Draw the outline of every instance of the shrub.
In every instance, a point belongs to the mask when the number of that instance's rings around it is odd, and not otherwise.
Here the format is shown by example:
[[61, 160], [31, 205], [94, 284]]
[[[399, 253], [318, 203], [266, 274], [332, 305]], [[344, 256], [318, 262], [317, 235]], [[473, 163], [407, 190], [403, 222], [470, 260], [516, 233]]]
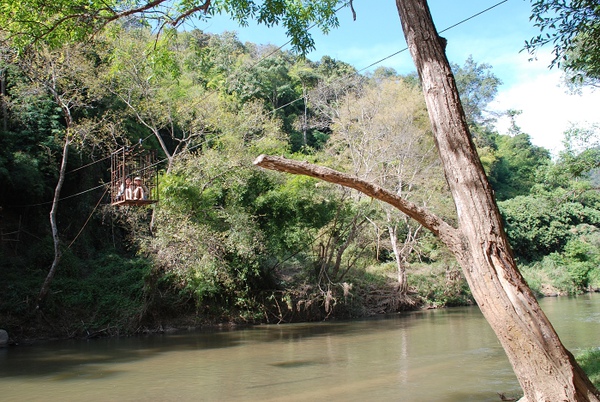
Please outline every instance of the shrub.
[[108, 327], [118, 331], [130, 331], [141, 317], [144, 308], [145, 298], [145, 281], [151, 270], [150, 262], [142, 258], [127, 259], [112, 253], [108, 253], [86, 262], [87, 268], [86, 273], [77, 274], [72, 271], [58, 271], [52, 287], [53, 291], [48, 301], [48, 310], [54, 314], [63, 315], [66, 310], [81, 323], [83, 330], [96, 330], [103, 327]]
[[415, 267], [407, 272], [409, 287], [414, 289], [425, 301], [428, 304], [434, 307], [447, 307], [473, 304], [474, 301], [467, 283], [459, 267], [443, 264], [435, 264], [424, 266], [419, 268]]

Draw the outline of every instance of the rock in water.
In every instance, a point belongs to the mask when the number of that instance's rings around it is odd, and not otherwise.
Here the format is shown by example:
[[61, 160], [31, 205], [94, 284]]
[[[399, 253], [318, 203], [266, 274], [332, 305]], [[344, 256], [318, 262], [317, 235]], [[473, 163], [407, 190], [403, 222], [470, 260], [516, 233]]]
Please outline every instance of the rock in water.
[[1, 329], [0, 330], [0, 347], [4, 347], [8, 346], [9, 337], [7, 332], [5, 330]]

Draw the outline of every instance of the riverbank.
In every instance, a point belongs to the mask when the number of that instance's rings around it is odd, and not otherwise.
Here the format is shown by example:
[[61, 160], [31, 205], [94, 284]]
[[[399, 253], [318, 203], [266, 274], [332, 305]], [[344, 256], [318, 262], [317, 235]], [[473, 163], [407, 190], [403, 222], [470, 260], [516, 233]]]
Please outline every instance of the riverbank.
[[65, 309], [61, 311], [56, 304], [49, 311], [44, 309], [35, 310], [23, 316], [3, 317], [0, 321], [9, 333], [11, 344], [30, 344], [38, 341], [68, 339], [89, 339], [105, 337], [118, 337], [145, 334], [170, 333], [185, 330], [239, 329], [259, 324], [275, 324], [328, 321], [363, 318], [434, 307], [425, 303], [423, 298], [413, 291], [405, 295], [399, 293], [397, 284], [389, 282], [384, 284], [365, 284], [348, 288], [343, 285], [332, 287], [329, 292], [323, 292], [318, 288], [307, 285], [286, 290], [265, 292], [255, 299], [254, 310], [215, 310], [210, 305], [201, 310], [193, 303], [183, 304], [179, 303], [176, 309], [165, 304], [172, 298], [167, 294], [163, 294], [163, 298], [148, 300], [141, 314], [110, 317], [105, 317], [101, 322], [92, 314], [83, 314], [86, 310], [81, 309], [73, 310]]
[[[283, 277], [279, 289], [262, 291], [249, 298], [225, 305], [218, 300], [205, 300], [200, 305], [193, 294], [169, 281], [167, 277], [154, 274], [151, 266], [142, 261], [127, 265], [105, 264], [94, 269], [90, 275], [82, 276], [68, 270], [60, 272], [53, 284], [52, 291], [42, 308], [36, 310], [32, 302], [41, 277], [8, 275], [7, 279], [11, 285], [3, 294], [0, 312], [0, 328], [7, 330], [12, 343], [25, 343], [51, 339], [89, 339], [103, 337], [118, 337], [142, 334], [162, 333], [184, 329], [240, 328], [257, 324], [277, 324], [363, 318], [414, 310], [473, 305], [474, 301], [460, 269], [456, 266], [441, 264], [413, 264], [408, 271], [408, 293], [401, 294], [393, 264], [382, 264], [366, 270], [350, 271], [344, 283], [313, 284], [302, 275]], [[538, 297], [552, 297], [569, 294], [549, 281], [533, 281], [532, 288]]]
[[[377, 287], [355, 292], [351, 297], [333, 302], [332, 310], [328, 313], [318, 306], [324, 307], [325, 299], [310, 301], [303, 292], [304, 298], [297, 298], [293, 304], [288, 296], [285, 302], [281, 297], [260, 312], [266, 319], [249, 321], [246, 315], [239, 314], [235, 317], [224, 318], [204, 316], [191, 311], [187, 313], [169, 316], [159, 316], [150, 311], [143, 322], [137, 322], [135, 326], [123, 327], [109, 323], [102, 327], [86, 326], [83, 317], [76, 323], [67, 319], [47, 316], [41, 311], [31, 315], [23, 322], [16, 322], [7, 333], [7, 346], [24, 345], [47, 341], [71, 339], [93, 339], [98, 338], [177, 333], [183, 331], [213, 331], [241, 329], [263, 324], [286, 324], [308, 322], [334, 321], [382, 316], [403, 312], [456, 307], [461, 306], [443, 306], [427, 303], [427, 300], [413, 290], [406, 295], [400, 295], [395, 284], [391, 283], [388, 288]], [[306, 308], [303, 315], [297, 311], [307, 304], [316, 306], [308, 316]], [[552, 293], [541, 297], [560, 298], [569, 296]], [[358, 303], [353, 298], [359, 296], [364, 302]], [[49, 321], [54, 320], [54, 325]]]

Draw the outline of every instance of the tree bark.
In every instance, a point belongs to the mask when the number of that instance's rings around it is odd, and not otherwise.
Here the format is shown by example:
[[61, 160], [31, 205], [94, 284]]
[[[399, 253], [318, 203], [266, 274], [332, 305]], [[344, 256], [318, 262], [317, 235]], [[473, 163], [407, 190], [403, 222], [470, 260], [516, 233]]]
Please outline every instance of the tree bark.
[[464, 272], [474, 297], [484, 315], [498, 337], [514, 369], [528, 401], [599, 401], [600, 395], [563, 345], [516, 266], [492, 191], [471, 138], [452, 72], [445, 54], [445, 41], [440, 38], [434, 26], [426, 0], [396, 0], [404, 34], [421, 80], [431, 123], [447, 181], [452, 192], [458, 215], [459, 229], [465, 246], [455, 254]]
[[388, 226], [388, 231], [393, 252], [396, 263], [397, 273], [397, 278], [399, 290], [400, 294], [405, 295], [407, 294], [408, 288], [406, 269], [404, 265], [402, 256], [398, 247], [396, 227], [390, 223]]
[[438, 36], [426, 0], [396, 0], [404, 34], [421, 80], [436, 143], [457, 210], [459, 227], [455, 229], [431, 213], [375, 185], [330, 169], [299, 162], [261, 155], [254, 163], [260, 166], [291, 173], [308, 175], [356, 189], [368, 195], [389, 203], [416, 220], [439, 237], [455, 255], [462, 268], [473, 295], [483, 314], [501, 342], [528, 401], [600, 401], [600, 395], [562, 343], [516, 266], [493, 194], [471, 138], [452, 72], [445, 54], [445, 41]]
[[459, 231], [426, 209], [417, 205], [378, 185], [348, 174], [342, 173], [330, 168], [315, 165], [302, 161], [297, 161], [263, 154], [256, 158], [253, 164], [267, 169], [285, 172], [293, 174], [309, 176], [357, 190], [369, 196], [388, 203], [415, 220], [439, 237], [446, 244], [460, 244]]
[[[63, 149], [62, 159], [59, 174], [59, 179], [55, 189], [51, 210], [49, 215], [50, 219], [51, 229], [54, 246], [54, 256], [52, 264], [38, 295], [36, 306], [36, 310], [39, 310], [41, 303], [43, 302], [47, 295], [54, 276], [57, 270], [62, 254], [60, 247], [60, 239], [57, 222], [56, 220], [61, 191], [65, 179], [70, 141], [69, 124], [68, 124]], [[67, 118], [68, 123], [70, 118]]]
[[8, 126], [7, 122], [8, 122], [7, 106], [6, 97], [6, 78], [7, 74], [6, 71], [6, 67], [0, 71], [0, 100], [2, 111], [3, 121], [2, 128], [6, 133]]

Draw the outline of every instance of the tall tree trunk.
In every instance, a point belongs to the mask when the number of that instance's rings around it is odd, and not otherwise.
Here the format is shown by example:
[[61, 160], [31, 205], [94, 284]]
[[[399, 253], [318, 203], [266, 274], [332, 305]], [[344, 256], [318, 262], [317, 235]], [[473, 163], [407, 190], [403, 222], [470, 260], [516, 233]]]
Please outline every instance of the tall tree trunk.
[[405, 266], [398, 245], [396, 227], [390, 222], [388, 225], [388, 231], [393, 252], [396, 263], [397, 269], [397, 279], [399, 288], [399, 292], [403, 295], [406, 295], [408, 288], [407, 278]]
[[36, 305], [36, 310], [40, 308], [40, 305], [46, 297], [55, 274], [62, 255], [60, 248], [60, 238], [56, 219], [60, 195], [65, 178], [70, 141], [70, 136], [69, 129], [67, 128], [60, 169], [58, 182], [55, 189], [50, 215], [50, 220], [52, 235], [54, 246], [54, 258], [50, 269], [47, 275], [39, 293]]
[[598, 392], [563, 345], [516, 266], [492, 191], [471, 138], [452, 72], [445, 54], [445, 40], [438, 36], [426, 0], [396, 0], [404, 34], [421, 80], [436, 142], [449, 186], [457, 209], [459, 228], [464, 243], [453, 250], [462, 267], [473, 294], [482, 312], [500, 340], [528, 400], [533, 401], [599, 401]]

